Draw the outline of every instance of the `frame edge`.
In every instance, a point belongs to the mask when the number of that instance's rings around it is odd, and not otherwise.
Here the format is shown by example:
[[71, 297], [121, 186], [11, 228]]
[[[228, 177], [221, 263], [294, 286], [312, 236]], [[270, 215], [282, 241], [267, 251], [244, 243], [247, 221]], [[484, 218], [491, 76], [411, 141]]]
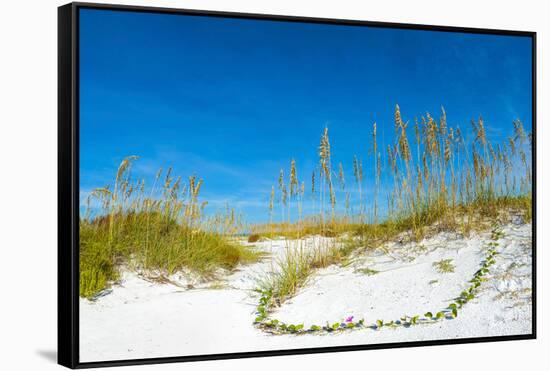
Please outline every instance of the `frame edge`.
[[74, 106], [75, 88], [74, 60], [75, 32], [75, 8], [73, 3], [58, 7], [58, 232], [58, 271], [57, 284], [58, 294], [57, 303], [58, 307], [57, 328], [57, 363], [70, 368], [76, 368], [78, 364], [78, 315], [77, 310], [78, 296], [78, 258], [76, 254], [74, 228], [75, 219], [74, 210], [75, 181], [74, 162], [75, 148], [74, 144], [75, 126], [74, 118], [75, 112]]
[[240, 12], [220, 10], [206, 10], [194, 8], [179, 8], [160, 6], [136, 5], [131, 5], [111, 3], [100, 3], [78, 2], [72, 3], [75, 7], [102, 10], [140, 12], [145, 12], [161, 14], [173, 14], [199, 16], [243, 19], [277, 21], [303, 23], [334, 24], [352, 26], [366, 26], [388, 28], [395, 28], [411, 30], [451, 32], [486, 34], [531, 37], [537, 32], [528, 30], [517, 30], [490, 28], [451, 26], [430, 24], [376, 21], [361, 19], [337, 18], [317, 17], [298, 15], [300, 16], [266, 13], [258, 13]]

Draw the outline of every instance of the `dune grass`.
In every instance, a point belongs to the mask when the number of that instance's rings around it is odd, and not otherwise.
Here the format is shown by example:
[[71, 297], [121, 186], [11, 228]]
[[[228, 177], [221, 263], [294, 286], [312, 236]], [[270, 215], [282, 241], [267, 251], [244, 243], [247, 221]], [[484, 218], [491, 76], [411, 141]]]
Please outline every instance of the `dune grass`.
[[[375, 122], [360, 151], [367, 151], [366, 159], [357, 154], [349, 159], [351, 178], [346, 180], [346, 160], [334, 161], [328, 128], [323, 130], [317, 152], [320, 160], [307, 176], [301, 179], [296, 159], [290, 158], [288, 171], [281, 169], [269, 195], [269, 223], [246, 226], [232, 209], [207, 218], [204, 214], [205, 203], [198, 200], [203, 181], [192, 175], [185, 183], [181, 178], [173, 178], [170, 170], [158, 173], [152, 186], [146, 190], [144, 180], [131, 181], [131, 168], [136, 156], [127, 157], [121, 164], [111, 187], [95, 189], [87, 200], [95, 204], [80, 218], [80, 287], [82, 296], [90, 297], [117, 279], [122, 265], [142, 271], [156, 270], [169, 274], [186, 268], [207, 276], [219, 268], [232, 268], [238, 264], [256, 261], [260, 255], [235, 239], [235, 235], [245, 230], [250, 231], [249, 243], [280, 237], [296, 242], [285, 260], [278, 262], [278, 269], [261, 283], [262, 289], [273, 291], [273, 297], [280, 301], [294, 294], [315, 270], [334, 264], [346, 264], [354, 253], [361, 249], [376, 248], [396, 239], [403, 241], [418, 241], [439, 231], [451, 231], [467, 235], [473, 231], [490, 228], [488, 224], [509, 219], [511, 215], [530, 222], [532, 197], [531, 134], [526, 133], [520, 120], [514, 120], [512, 134], [505, 142], [492, 144], [487, 137], [483, 119], [473, 121], [465, 135], [460, 127], [449, 127], [444, 108], [438, 120], [427, 113], [414, 120], [414, 126], [402, 118], [400, 107], [396, 106], [394, 114], [395, 136], [380, 144]], [[312, 251], [306, 251], [302, 238], [315, 235], [325, 237]]]
[[[146, 192], [144, 180], [131, 181], [131, 166], [136, 157], [128, 157], [122, 162], [116, 175], [114, 186], [94, 190], [88, 199], [88, 207], [86, 213], [80, 220], [80, 295], [84, 297], [92, 297], [118, 278], [121, 265], [142, 271], [154, 270], [169, 275], [183, 269], [188, 269], [204, 276], [212, 275], [218, 268], [230, 269], [241, 263], [254, 262], [260, 257], [259, 253], [235, 241], [231, 237], [243, 228], [240, 219], [231, 208], [217, 215], [206, 217], [202, 214], [206, 203], [199, 203], [199, 194], [202, 182], [194, 176], [189, 178], [187, 184], [183, 184], [180, 178], [173, 179], [169, 168], [163, 179], [161, 170], [157, 175], [153, 187]], [[92, 211], [91, 203], [95, 204], [100, 210]]]
[[307, 282], [307, 280], [316, 269], [324, 268], [343, 261], [346, 251], [341, 242], [330, 239], [322, 239], [315, 242], [314, 250], [305, 247], [306, 240], [296, 240], [290, 245], [282, 259], [276, 261], [277, 268], [262, 277], [259, 277], [258, 282], [259, 291], [270, 291], [274, 299], [281, 303], [286, 299], [293, 296], [297, 291], [301, 287]]
[[[284, 168], [280, 170], [276, 187], [272, 187], [269, 206], [270, 223], [250, 227], [255, 235], [272, 238], [281, 237], [290, 240], [315, 235], [333, 237], [332, 248], [316, 250], [316, 254], [290, 254], [286, 261], [280, 262], [279, 271], [262, 284], [262, 290], [271, 292], [274, 298], [280, 301], [296, 292], [316, 268], [346, 262], [349, 256], [358, 249], [375, 248], [393, 240], [420, 241], [429, 235], [443, 231], [452, 231], [464, 235], [490, 228], [492, 224], [509, 221], [511, 217], [519, 217], [528, 223], [532, 217], [532, 199], [531, 134], [526, 132], [520, 120], [514, 120], [512, 134], [502, 143], [491, 143], [487, 136], [483, 118], [472, 121], [470, 130], [464, 134], [461, 127], [448, 127], [446, 113], [443, 107], [438, 120], [427, 113], [415, 119], [412, 128], [402, 117], [400, 107], [396, 105], [394, 115], [395, 136], [387, 143], [378, 143], [376, 122], [372, 127], [370, 138], [365, 138], [370, 166], [369, 182], [365, 182], [363, 159], [356, 155], [350, 160], [354, 181], [352, 190], [346, 182], [343, 161], [334, 169], [328, 127], [323, 130], [318, 148], [319, 162], [311, 173], [309, 192], [305, 192], [305, 182], [298, 177], [296, 160], [291, 159], [289, 177], [285, 178]], [[311, 210], [318, 210], [316, 215], [303, 215], [303, 202], [311, 202]], [[273, 223], [274, 210], [280, 206], [281, 220]], [[372, 189], [370, 200], [365, 198], [365, 189]], [[349, 196], [353, 192], [358, 195], [352, 204]], [[297, 220], [291, 220], [291, 215], [298, 215]], [[290, 213], [293, 206], [298, 212]], [[381, 201], [387, 204], [381, 208]]]

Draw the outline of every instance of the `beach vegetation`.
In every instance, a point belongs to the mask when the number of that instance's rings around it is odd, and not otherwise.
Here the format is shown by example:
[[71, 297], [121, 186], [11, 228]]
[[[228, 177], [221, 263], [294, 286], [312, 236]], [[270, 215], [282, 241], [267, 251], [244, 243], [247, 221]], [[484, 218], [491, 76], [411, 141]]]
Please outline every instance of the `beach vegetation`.
[[208, 202], [199, 200], [203, 180], [192, 174], [185, 182], [182, 177], [174, 177], [170, 168], [166, 171], [158, 170], [151, 188], [146, 188], [145, 180], [132, 180], [132, 165], [138, 156], [129, 156], [122, 161], [115, 175], [113, 184], [93, 190], [86, 199], [86, 211], [80, 219], [79, 235], [80, 245], [80, 295], [89, 299], [118, 279], [121, 267], [137, 270], [146, 275], [150, 270], [167, 276], [182, 270], [189, 270], [205, 277], [213, 277], [218, 269], [231, 269], [239, 264], [257, 261], [261, 254], [251, 248], [241, 244], [234, 238], [243, 228], [241, 218], [233, 209], [227, 208], [214, 215], [207, 216], [203, 213]]
[[444, 260], [437, 261], [433, 263], [432, 264], [435, 269], [440, 273], [452, 273], [455, 271], [455, 267], [452, 261], [454, 261], [451, 259], [442, 259]]
[[[494, 223], [503, 223], [517, 217], [528, 223], [532, 217], [532, 167], [528, 159], [531, 155], [531, 135], [525, 130], [521, 121], [514, 120], [511, 126], [512, 134], [503, 142], [494, 143], [490, 140], [484, 120], [480, 117], [470, 123], [468, 130], [448, 124], [447, 113], [442, 106], [438, 119], [428, 112], [414, 119], [414, 125], [404, 118], [400, 107], [396, 104], [394, 112], [394, 136], [381, 143], [376, 123], [373, 123], [365, 154], [372, 168], [369, 184], [365, 181], [362, 156], [354, 155], [350, 160], [354, 182], [345, 182], [345, 162], [342, 158], [333, 169], [334, 154], [328, 127], [323, 128], [317, 150], [318, 161], [311, 173], [311, 194], [307, 197], [303, 186], [299, 200], [309, 198], [316, 213], [304, 214], [300, 205], [298, 220], [291, 221], [290, 201], [296, 198], [297, 185], [305, 182], [298, 177], [296, 159], [291, 159], [289, 180], [285, 179], [284, 170], [279, 171], [277, 192], [273, 186], [270, 199], [280, 199], [282, 214], [281, 221], [249, 226], [252, 233], [262, 236], [277, 236], [298, 242], [292, 245], [299, 251], [289, 254], [264, 284], [271, 285], [280, 302], [294, 294], [315, 270], [334, 264], [346, 265], [353, 256], [366, 249], [387, 248], [389, 242], [422, 244], [423, 239], [441, 232], [451, 232], [464, 236], [490, 229]], [[306, 253], [302, 239], [308, 236], [319, 236], [331, 239], [318, 239], [324, 246], [315, 248], [313, 253]], [[440, 273], [450, 273], [455, 270], [451, 260], [444, 260], [433, 264]], [[355, 186], [356, 197], [350, 201], [350, 186]], [[365, 189], [370, 190], [371, 198], [365, 199]], [[382, 206], [379, 199], [387, 200]], [[270, 215], [273, 207], [270, 201]]]

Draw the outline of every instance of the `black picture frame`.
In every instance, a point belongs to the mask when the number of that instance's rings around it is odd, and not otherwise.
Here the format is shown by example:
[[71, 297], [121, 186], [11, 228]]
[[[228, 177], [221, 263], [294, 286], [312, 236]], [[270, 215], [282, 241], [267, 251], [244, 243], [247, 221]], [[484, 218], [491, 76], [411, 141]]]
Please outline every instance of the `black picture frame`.
[[[69, 368], [83, 368], [194, 361], [317, 353], [351, 351], [374, 349], [440, 345], [536, 339], [536, 297], [536, 144], [536, 32], [395, 23], [258, 14], [120, 5], [113, 5], [90, 3], [71, 3], [58, 8], [58, 363]], [[532, 131], [533, 135], [532, 148], [533, 193], [532, 202], [533, 213], [532, 234], [532, 281], [533, 292], [532, 303], [532, 334], [521, 335], [436, 340], [395, 343], [280, 350], [206, 355], [93, 362], [81, 363], [79, 358], [79, 195], [79, 9], [85, 8], [135, 12], [146, 12], [215, 17], [329, 24], [333, 25], [370, 26], [416, 30], [522, 36], [532, 38]]]

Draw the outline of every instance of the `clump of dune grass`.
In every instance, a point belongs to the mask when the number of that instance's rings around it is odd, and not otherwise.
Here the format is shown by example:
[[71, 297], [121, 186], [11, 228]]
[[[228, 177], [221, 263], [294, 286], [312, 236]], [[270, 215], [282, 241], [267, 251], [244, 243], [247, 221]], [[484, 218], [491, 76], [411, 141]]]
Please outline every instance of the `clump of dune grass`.
[[[318, 210], [317, 215], [302, 216], [297, 224], [290, 221], [291, 200], [301, 179], [297, 177], [295, 159], [291, 160], [290, 178], [287, 186], [282, 169], [279, 176], [279, 198], [272, 187], [270, 211], [273, 207], [273, 200], [279, 199], [285, 215], [278, 224], [271, 219], [269, 225], [253, 225], [254, 233], [263, 234], [269, 233], [286, 237], [314, 234], [327, 235], [337, 235], [348, 232], [366, 233], [368, 238], [385, 234], [389, 237], [406, 229], [410, 230], [412, 238], [418, 240], [424, 237], [427, 229], [436, 223], [443, 229], [460, 230], [466, 233], [475, 228], [480, 218], [495, 218], [503, 216], [503, 211], [521, 214], [527, 222], [531, 219], [531, 207], [532, 169], [529, 160], [531, 153], [531, 135], [526, 132], [520, 120], [513, 120], [513, 134], [504, 143], [490, 143], [482, 117], [472, 122], [470, 133], [465, 137], [460, 126], [452, 127], [447, 123], [447, 113], [442, 107], [439, 120], [427, 113], [415, 119], [412, 134], [409, 123], [405, 120], [400, 108], [396, 104], [394, 116], [395, 137], [389, 140], [386, 151], [380, 151], [376, 123], [373, 124], [367, 155], [372, 157], [372, 172], [371, 183], [365, 185], [363, 173], [363, 161], [355, 154], [351, 160], [358, 197], [354, 215], [350, 211], [349, 192], [346, 188], [344, 166], [340, 161], [337, 170], [332, 168], [333, 153], [331, 147], [328, 128], [323, 129], [318, 150], [319, 161], [311, 176], [311, 197], [313, 210]], [[374, 196], [370, 203], [370, 210], [365, 210], [364, 189], [371, 189]], [[382, 195], [387, 201], [382, 221], [378, 199]], [[335, 175], [341, 187], [335, 187], [333, 179]], [[338, 200], [346, 200], [338, 209]]]
[[300, 288], [304, 286], [314, 270], [327, 267], [341, 261], [345, 252], [340, 243], [327, 239], [323, 239], [316, 242], [313, 249], [307, 248], [304, 240], [297, 240], [293, 243], [288, 245], [286, 254], [280, 259], [275, 262], [275, 268], [265, 276], [258, 279], [258, 285], [261, 291], [269, 290], [273, 294], [273, 298], [280, 304], [288, 298], [293, 296]]
[[274, 297], [279, 305], [287, 298], [293, 296], [297, 291], [301, 287], [305, 284], [313, 269], [312, 263], [312, 256], [300, 247], [289, 251], [282, 260], [277, 261], [277, 269], [271, 272], [266, 276], [259, 279], [258, 286], [263, 290], [269, 290], [274, 293]]
[[[121, 265], [147, 272], [153, 270], [168, 275], [184, 269], [206, 276], [212, 275], [219, 268], [232, 269], [238, 264], [256, 261], [260, 254], [231, 239], [243, 228], [240, 218], [231, 208], [208, 218], [204, 214], [205, 203], [198, 200], [203, 181], [192, 175], [185, 184], [181, 177], [173, 178], [171, 168], [164, 173], [159, 169], [151, 189], [146, 189], [144, 180], [133, 181], [131, 177], [131, 166], [138, 157], [132, 156], [122, 160], [112, 186], [94, 190], [88, 198], [88, 207], [80, 222], [80, 296], [91, 297], [118, 278]], [[97, 207], [92, 211], [91, 202]]]
[[455, 267], [452, 261], [452, 259], [445, 259], [432, 263], [433, 267], [440, 273], [452, 273], [455, 271]]
[[[332, 264], [343, 264], [355, 250], [375, 248], [395, 239], [413, 241], [419, 241], [428, 236], [443, 231], [452, 231], [464, 235], [489, 228], [495, 223], [503, 223], [518, 216], [528, 223], [532, 218], [532, 166], [531, 161], [532, 135], [526, 132], [520, 120], [512, 121], [513, 133], [502, 143], [493, 143], [489, 140], [483, 118], [472, 120], [469, 132], [458, 126], [448, 125], [447, 114], [443, 106], [438, 119], [428, 112], [414, 119], [414, 126], [403, 115], [400, 107], [396, 104], [394, 114], [394, 137], [380, 143], [376, 122], [372, 126], [372, 131], [365, 141], [372, 168], [370, 184], [364, 180], [362, 156], [356, 154], [350, 160], [358, 198], [351, 202], [349, 185], [345, 184], [344, 159], [338, 162], [338, 169], [333, 169], [332, 162], [336, 155], [332, 152], [328, 127], [324, 128], [317, 151], [319, 161], [312, 171], [310, 197], [314, 213], [304, 216], [300, 208], [298, 222], [291, 222], [291, 204], [289, 200], [295, 193], [292, 188], [302, 180], [297, 177], [295, 160], [291, 160], [291, 174], [288, 188], [282, 169], [279, 175], [278, 196], [273, 186], [270, 201], [270, 216], [274, 200], [280, 200], [282, 213], [281, 221], [255, 225], [249, 228], [259, 235], [280, 236], [290, 240], [316, 235], [334, 238], [337, 242], [332, 249], [319, 250], [316, 258], [300, 256], [301, 262], [285, 262], [285, 267], [299, 267], [300, 274], [285, 268], [271, 282], [273, 287], [279, 286], [277, 280], [294, 282], [288, 287], [297, 287], [295, 277], [301, 277], [301, 285], [315, 269]], [[373, 199], [365, 200], [365, 189], [372, 189]], [[273, 290], [273, 296], [278, 292], [287, 294], [293, 290]], [[378, 201], [382, 198], [386, 200], [384, 209]], [[340, 187], [335, 187], [334, 178], [339, 181]], [[303, 192], [300, 197], [307, 198]]]

